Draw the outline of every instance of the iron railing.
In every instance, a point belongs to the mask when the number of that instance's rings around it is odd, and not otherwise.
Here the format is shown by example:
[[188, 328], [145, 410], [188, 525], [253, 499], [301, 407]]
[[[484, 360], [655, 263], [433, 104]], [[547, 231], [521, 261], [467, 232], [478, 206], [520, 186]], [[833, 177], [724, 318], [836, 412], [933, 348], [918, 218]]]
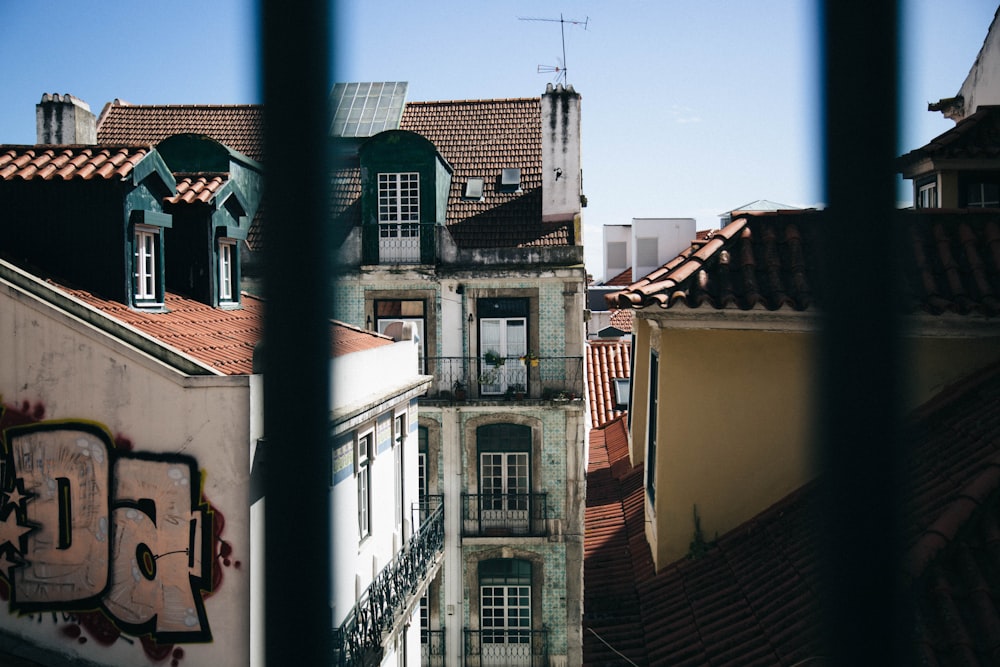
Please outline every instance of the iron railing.
[[379, 660], [383, 650], [383, 639], [386, 632], [390, 631], [402, 612], [430, 574], [433, 565], [443, 555], [444, 535], [444, 506], [437, 495], [437, 506], [420, 525], [413, 537], [388, 565], [384, 567], [364, 592], [341, 626], [333, 630], [333, 665], [340, 667], [363, 665]]
[[452, 400], [462, 400], [469, 398], [487, 400], [514, 399], [540, 399], [569, 400], [582, 397], [584, 389], [583, 357], [548, 357], [526, 358], [513, 357], [505, 359], [500, 363], [489, 363], [486, 359], [478, 357], [427, 357], [425, 361], [425, 373], [432, 375], [434, 379], [428, 393], [429, 398]]
[[509, 667], [544, 667], [548, 665], [548, 629], [536, 630], [475, 630], [465, 629], [465, 665], [469, 667], [487, 667], [493, 665]]
[[497, 494], [462, 494], [463, 515], [462, 536], [545, 536], [547, 532], [546, 522], [547, 514], [547, 493], [499, 493]]
[[424, 667], [444, 667], [445, 663], [445, 630], [443, 628], [439, 630], [421, 630], [421, 665]]
[[426, 264], [434, 262], [435, 253], [436, 223], [401, 222], [363, 225], [363, 264]]

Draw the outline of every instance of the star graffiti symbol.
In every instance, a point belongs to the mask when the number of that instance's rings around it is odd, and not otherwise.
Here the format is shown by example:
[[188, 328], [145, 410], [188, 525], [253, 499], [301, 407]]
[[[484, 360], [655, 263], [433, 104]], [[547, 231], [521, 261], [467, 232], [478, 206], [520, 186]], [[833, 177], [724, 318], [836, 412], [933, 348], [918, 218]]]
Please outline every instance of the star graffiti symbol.
[[24, 482], [23, 478], [16, 478], [12, 489], [6, 492], [7, 503], [12, 504], [22, 511], [24, 510], [23, 504], [35, 497], [35, 493], [25, 492], [24, 487]]
[[18, 520], [18, 512], [11, 508], [4, 519], [0, 520], [0, 547], [8, 543], [13, 547], [15, 553], [19, 553], [21, 538], [26, 534], [33, 530], [33, 526], [29, 525], [22, 525]]
[[9, 550], [4, 549], [0, 554], [0, 574], [7, 575], [11, 568], [24, 565], [24, 561], [17, 559], [12, 560], [8, 555]]

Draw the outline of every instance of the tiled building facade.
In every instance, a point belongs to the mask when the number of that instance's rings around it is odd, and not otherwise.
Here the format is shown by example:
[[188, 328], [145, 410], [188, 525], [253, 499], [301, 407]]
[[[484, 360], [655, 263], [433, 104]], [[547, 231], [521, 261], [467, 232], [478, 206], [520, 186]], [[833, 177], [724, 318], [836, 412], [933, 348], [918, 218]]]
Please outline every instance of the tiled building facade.
[[405, 103], [397, 125], [353, 136], [335, 138], [336, 154], [347, 156], [335, 176], [334, 214], [348, 234], [340, 252], [341, 271], [333, 287], [338, 319], [391, 335], [401, 324], [414, 324], [421, 338], [423, 372], [433, 377], [431, 388], [420, 400], [419, 436], [424, 504], [444, 503], [446, 560], [420, 611], [426, 664], [475, 665], [485, 664], [568, 665], [581, 663], [582, 551], [586, 422], [583, 364], [585, 278], [580, 230], [579, 95], [561, 86], [536, 99]]

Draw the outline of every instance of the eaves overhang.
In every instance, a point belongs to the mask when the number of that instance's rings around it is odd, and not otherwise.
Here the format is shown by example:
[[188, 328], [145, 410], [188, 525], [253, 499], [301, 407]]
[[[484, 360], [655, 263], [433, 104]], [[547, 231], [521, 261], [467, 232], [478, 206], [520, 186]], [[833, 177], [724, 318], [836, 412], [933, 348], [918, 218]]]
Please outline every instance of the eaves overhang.
[[786, 332], [818, 332], [822, 325], [822, 314], [815, 309], [799, 310], [788, 308], [773, 310], [758, 308], [746, 310], [735, 309], [693, 308], [678, 304], [668, 310], [653, 306], [633, 311], [636, 319], [648, 322], [661, 329], [696, 330], [744, 330]]
[[433, 380], [433, 376], [419, 375], [414, 379], [403, 382], [369, 395], [357, 398], [344, 405], [336, 406], [330, 413], [330, 434], [335, 435], [358, 426], [376, 417], [387, 409], [387, 406], [392, 406], [423, 395], [427, 392]]
[[185, 375], [200, 376], [224, 376], [225, 374], [191, 357], [112, 317], [7, 262], [0, 260], [0, 281], [6, 282], [13, 288], [33, 298], [41, 301], [147, 355]]

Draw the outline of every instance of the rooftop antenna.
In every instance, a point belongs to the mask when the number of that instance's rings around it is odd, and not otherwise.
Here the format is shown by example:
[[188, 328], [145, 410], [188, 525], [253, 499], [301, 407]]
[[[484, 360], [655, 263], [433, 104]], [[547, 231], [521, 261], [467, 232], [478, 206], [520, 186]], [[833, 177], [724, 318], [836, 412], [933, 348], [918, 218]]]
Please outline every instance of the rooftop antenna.
[[567, 82], [566, 48], [565, 45], [565, 24], [582, 26], [586, 31], [589, 21], [589, 16], [583, 20], [573, 19], [565, 19], [561, 13], [559, 19], [551, 18], [517, 17], [519, 20], [528, 21], [556, 22], [560, 23], [562, 43], [562, 57], [561, 64], [557, 66], [545, 65], [538, 65], [537, 70], [538, 73], [556, 73], [555, 80], [557, 82], [561, 79], [563, 83]]

